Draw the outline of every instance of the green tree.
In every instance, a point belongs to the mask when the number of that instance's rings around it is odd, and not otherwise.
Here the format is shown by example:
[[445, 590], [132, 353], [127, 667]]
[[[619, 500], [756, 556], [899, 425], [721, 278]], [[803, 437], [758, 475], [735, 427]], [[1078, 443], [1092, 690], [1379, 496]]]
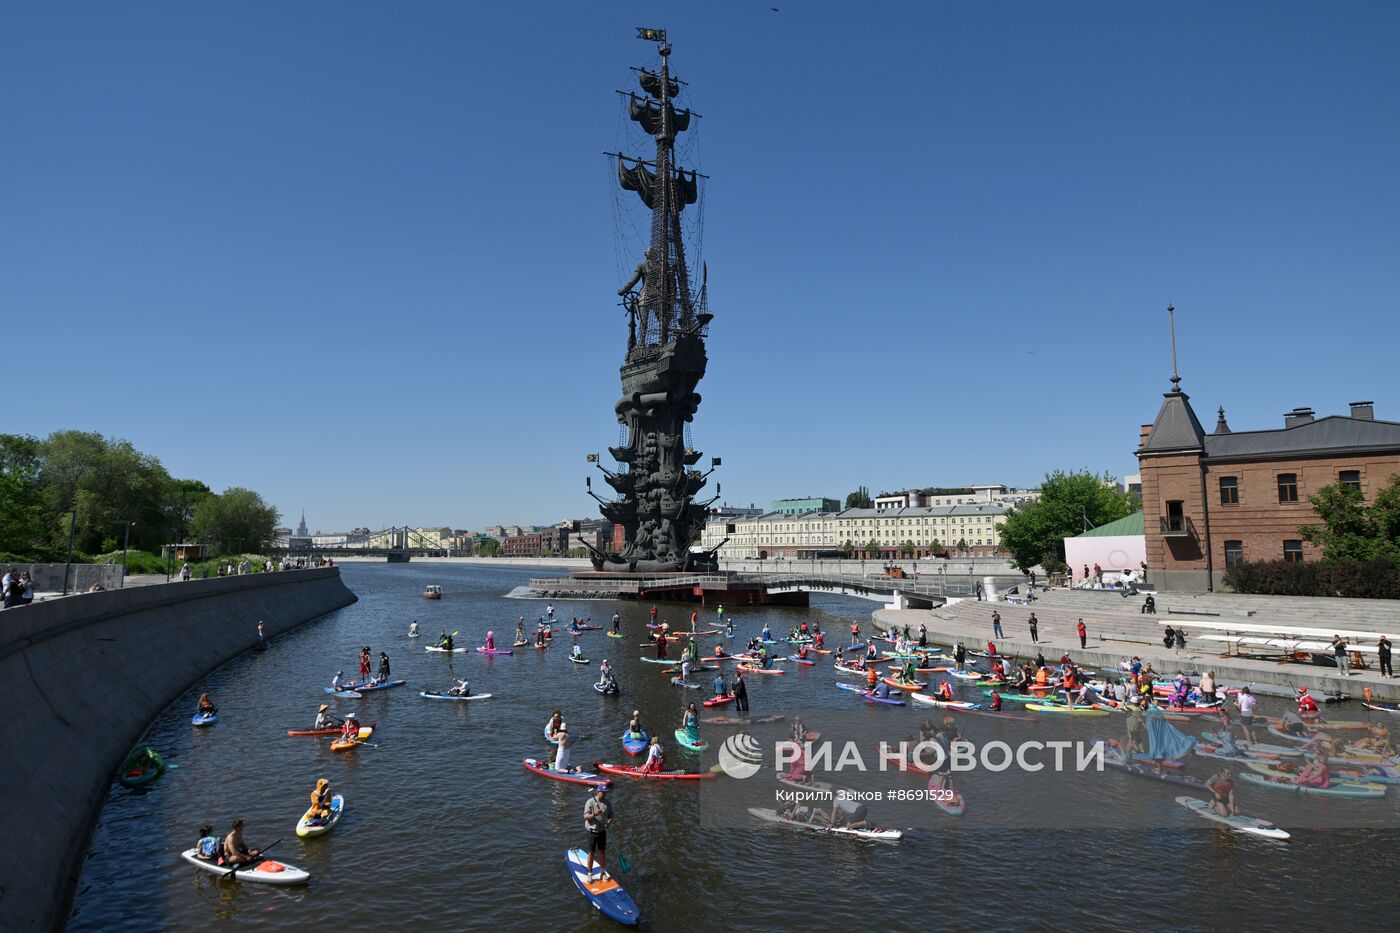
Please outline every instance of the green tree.
[[80, 552], [97, 552], [122, 521], [133, 521], [131, 545], [151, 550], [165, 542], [165, 494], [171, 479], [157, 458], [137, 451], [129, 441], [107, 438], [92, 432], [62, 431], [53, 433], [41, 443], [43, 467], [43, 502], [50, 540], [67, 542], [68, 518], [61, 510], [77, 509], [75, 546]]
[[968, 548], [967, 544], [966, 539], [960, 539], [957, 543], [956, 547], [959, 552], [966, 552]]
[[500, 555], [501, 549], [500, 542], [493, 538], [473, 543], [472, 551], [475, 556], [484, 557], [496, 557]]
[[1298, 529], [1303, 538], [1322, 551], [1323, 559], [1328, 562], [1387, 560], [1400, 563], [1400, 475], [1395, 475], [1377, 495], [1374, 503], [1368, 507], [1360, 490], [1354, 486], [1339, 483], [1322, 488], [1308, 499], [1321, 521], [1320, 525], [1303, 525]]
[[873, 507], [873, 501], [867, 487], [862, 485], [855, 492], [849, 493], [845, 500], [845, 508], [869, 508]]
[[34, 555], [46, 544], [44, 540], [49, 523], [42, 496], [42, 465], [41, 444], [33, 437], [4, 434], [0, 438], [0, 551], [23, 556]]
[[853, 541], [851, 539], [847, 539], [840, 547], [840, 552], [844, 558], [848, 558], [855, 548]]
[[1088, 471], [1066, 472], [1058, 470], [1047, 475], [1041, 487], [1041, 499], [1011, 510], [1000, 529], [999, 542], [1015, 567], [1026, 571], [1039, 565], [1049, 572], [1061, 572], [1066, 568], [1063, 539], [1082, 533], [1088, 527], [1094, 527], [1125, 517], [1133, 511], [1133, 498], [1119, 490], [1111, 473], [1096, 474]]
[[231, 487], [221, 494], [207, 496], [196, 507], [193, 514], [191, 531], [196, 538], [209, 544], [214, 554], [231, 554], [256, 553], [269, 547], [280, 516], [277, 510], [268, 504], [254, 491], [240, 487]]
[[900, 544], [901, 556], [912, 556], [913, 553], [916, 547], [913, 541], [909, 539], [907, 539]]
[[873, 558], [880, 556], [880, 545], [878, 541], [872, 538], [866, 543], [865, 547], [868, 557]]

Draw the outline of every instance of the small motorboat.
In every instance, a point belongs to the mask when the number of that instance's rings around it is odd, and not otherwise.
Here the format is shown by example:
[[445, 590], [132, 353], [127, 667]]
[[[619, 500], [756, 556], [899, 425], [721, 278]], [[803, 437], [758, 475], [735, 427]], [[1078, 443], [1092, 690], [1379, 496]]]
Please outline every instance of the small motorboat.
[[422, 595], [426, 599], [442, 599], [442, 590], [440, 585], [428, 585]]

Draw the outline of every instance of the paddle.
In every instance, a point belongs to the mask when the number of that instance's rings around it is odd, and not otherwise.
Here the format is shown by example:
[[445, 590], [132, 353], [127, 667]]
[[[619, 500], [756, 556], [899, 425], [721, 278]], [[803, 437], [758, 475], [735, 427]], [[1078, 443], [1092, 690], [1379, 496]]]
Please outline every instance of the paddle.
[[265, 853], [283, 840], [280, 837], [279, 839], [260, 850], [258, 855], [254, 860], [234, 868], [225, 877], [231, 880], [235, 878], [237, 872], [245, 867], [251, 867], [265, 860]]

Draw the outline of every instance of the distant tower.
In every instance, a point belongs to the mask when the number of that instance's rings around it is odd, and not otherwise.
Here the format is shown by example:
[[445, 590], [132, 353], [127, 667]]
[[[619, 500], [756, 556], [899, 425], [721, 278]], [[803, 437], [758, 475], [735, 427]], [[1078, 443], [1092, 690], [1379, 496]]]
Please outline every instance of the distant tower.
[[303, 510], [299, 524], [296, 531], [296, 536], [304, 538], [310, 536], [305, 520], [304, 511]]

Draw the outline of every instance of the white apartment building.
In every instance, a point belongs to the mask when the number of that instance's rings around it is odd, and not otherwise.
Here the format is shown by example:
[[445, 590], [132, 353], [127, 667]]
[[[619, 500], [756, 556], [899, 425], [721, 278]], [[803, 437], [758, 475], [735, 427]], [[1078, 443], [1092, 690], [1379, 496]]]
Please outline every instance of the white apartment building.
[[783, 557], [804, 558], [847, 556], [866, 559], [930, 557], [947, 551], [986, 555], [996, 553], [998, 526], [1006, 520], [1007, 506], [989, 502], [894, 508], [848, 509], [836, 512], [813, 512], [794, 515], [772, 512], [755, 517], [725, 516], [724, 520], [708, 522], [701, 536], [701, 548], [709, 550], [720, 546], [719, 557], [723, 560]]

